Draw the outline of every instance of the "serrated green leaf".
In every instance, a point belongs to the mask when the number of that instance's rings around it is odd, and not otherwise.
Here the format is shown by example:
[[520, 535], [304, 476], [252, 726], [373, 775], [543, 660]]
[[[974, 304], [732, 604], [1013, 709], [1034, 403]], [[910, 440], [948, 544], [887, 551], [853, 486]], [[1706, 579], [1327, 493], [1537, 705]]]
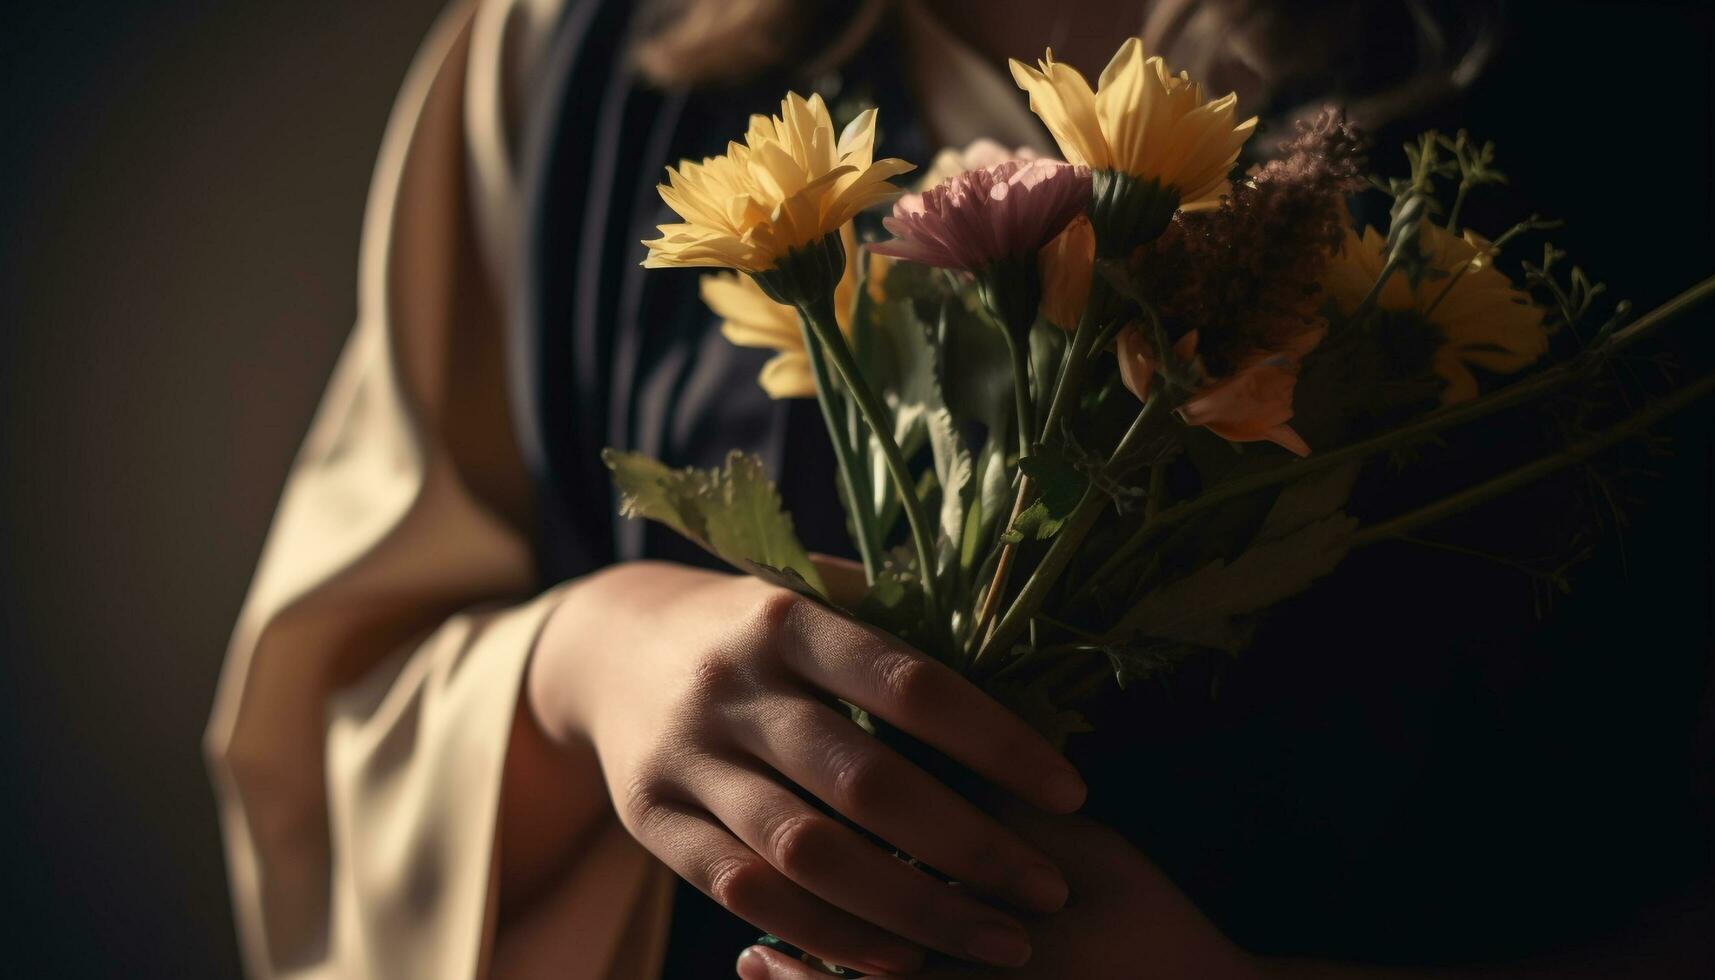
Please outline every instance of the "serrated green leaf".
[[1056, 535], [1065, 524], [1065, 516], [1054, 516], [1043, 501], [1038, 500], [1021, 511], [1001, 537], [1003, 543], [1015, 545], [1028, 541], [1046, 541]]
[[876, 578], [857, 607], [855, 614], [859, 620], [887, 631], [926, 652], [934, 654], [938, 642], [928, 624], [915, 557], [910, 548], [900, 547], [884, 555]]
[[794, 531], [790, 516], [783, 511], [781, 499], [758, 457], [734, 451], [720, 469], [674, 469], [641, 454], [608, 450], [602, 453], [620, 495], [620, 512], [624, 517], [652, 519], [664, 524], [736, 567], [780, 585], [821, 599], [826, 590], [816, 569]]
[[1075, 466], [1059, 449], [1040, 447], [1035, 453], [1019, 461], [1019, 468], [1037, 484], [1037, 500], [1022, 512], [1008, 529], [1003, 539], [1014, 544], [1027, 540], [1046, 540], [1056, 534], [1077, 507], [1090, 485], [1089, 477]]
[[1019, 462], [1019, 468], [1036, 483], [1040, 497], [1048, 506], [1051, 512], [1059, 516], [1069, 515], [1076, 507], [1090, 485], [1089, 477], [1058, 449], [1040, 448]]
[[822, 589], [810, 583], [798, 572], [791, 568], [779, 568], [747, 560], [742, 560], [734, 564], [743, 571], [755, 577], [781, 588], [789, 590], [824, 603], [829, 601]]

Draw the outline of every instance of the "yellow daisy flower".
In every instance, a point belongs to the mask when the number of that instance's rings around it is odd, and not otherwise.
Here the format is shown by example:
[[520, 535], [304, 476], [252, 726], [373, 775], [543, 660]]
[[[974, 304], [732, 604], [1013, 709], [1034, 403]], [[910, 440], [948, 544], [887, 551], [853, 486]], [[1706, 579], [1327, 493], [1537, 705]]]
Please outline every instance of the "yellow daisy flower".
[[[698, 292], [707, 306], [723, 320], [721, 331], [728, 341], [740, 346], [775, 350], [779, 353], [765, 364], [757, 380], [768, 395], [774, 399], [814, 397], [815, 383], [804, 342], [798, 312], [794, 307], [771, 300], [751, 276], [732, 273], [720, 273], [701, 276]], [[856, 237], [849, 222], [840, 231], [847, 264], [834, 292], [834, 307], [840, 329], [849, 337], [852, 300], [856, 285]]]
[[660, 226], [661, 238], [644, 242], [649, 251], [645, 267], [723, 267], [751, 273], [772, 271], [788, 253], [819, 241], [843, 226], [858, 212], [895, 196], [889, 179], [914, 167], [899, 159], [874, 160], [875, 110], [864, 111], [836, 138], [829, 113], [819, 94], [807, 99], [791, 93], [782, 102], [780, 116], [753, 115], [743, 143], [731, 142], [724, 155], [668, 168], [668, 183], [658, 187], [662, 198], [684, 221]]
[[[1160, 57], [1145, 58], [1138, 38], [1127, 39], [1104, 70], [1095, 91], [1077, 69], [1054, 61], [1051, 49], [1035, 69], [1015, 59], [1009, 63], [1016, 83], [1030, 95], [1030, 106], [1054, 136], [1067, 162], [1089, 166], [1097, 174], [1096, 201], [1091, 208], [1099, 239], [1114, 238], [1103, 250], [1108, 255], [1156, 237], [1175, 209], [1196, 210], [1216, 207], [1229, 188], [1227, 177], [1257, 123], [1256, 117], [1235, 123], [1237, 97], [1233, 94], [1205, 102], [1202, 88], [1185, 73], [1169, 75]], [[1128, 202], [1104, 202], [1104, 172], [1131, 178], [1105, 190], [1109, 194], [1135, 198]], [[1104, 229], [1103, 208], [1112, 208], [1125, 227]]]
[[[1445, 275], [1426, 277], [1414, 289], [1404, 274], [1391, 275], [1375, 301], [1379, 310], [1419, 313], [1444, 336], [1445, 342], [1433, 357], [1433, 368], [1446, 382], [1441, 401], [1446, 405], [1477, 397], [1479, 387], [1470, 366], [1504, 374], [1517, 372], [1540, 358], [1549, 348], [1542, 310], [1493, 265], [1491, 244], [1468, 230], [1460, 238], [1426, 221], [1422, 226], [1420, 244], [1432, 267]], [[1385, 264], [1385, 236], [1369, 227], [1361, 237], [1350, 230], [1338, 256], [1330, 264], [1324, 285], [1339, 310], [1348, 315], [1355, 312], [1376, 282]]]

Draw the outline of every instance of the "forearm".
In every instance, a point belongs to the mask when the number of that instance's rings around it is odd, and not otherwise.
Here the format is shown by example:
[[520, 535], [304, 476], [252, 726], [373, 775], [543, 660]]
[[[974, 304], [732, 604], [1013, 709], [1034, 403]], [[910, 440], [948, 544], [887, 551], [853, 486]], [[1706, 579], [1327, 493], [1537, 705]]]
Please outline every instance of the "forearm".
[[1593, 944], [1546, 956], [1496, 964], [1465, 964], [1430, 967], [1397, 967], [1283, 958], [1267, 961], [1262, 975], [1268, 980], [1552, 980], [1702, 980], [1715, 971], [1715, 900], [1705, 898], [1696, 903], [1660, 913], [1648, 926]]

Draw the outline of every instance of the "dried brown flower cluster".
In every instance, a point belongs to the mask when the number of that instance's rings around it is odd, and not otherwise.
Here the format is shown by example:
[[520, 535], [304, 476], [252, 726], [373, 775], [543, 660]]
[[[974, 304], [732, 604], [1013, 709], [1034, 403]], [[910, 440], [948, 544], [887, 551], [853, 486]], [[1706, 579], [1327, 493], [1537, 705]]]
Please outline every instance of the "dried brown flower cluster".
[[1135, 253], [1131, 265], [1139, 287], [1163, 316], [1174, 338], [1198, 331], [1197, 350], [1211, 376], [1225, 376], [1257, 351], [1277, 350], [1322, 323], [1320, 282], [1330, 257], [1340, 249], [1349, 221], [1344, 197], [1362, 185], [1363, 143], [1336, 111], [1326, 109], [1317, 118], [1299, 123], [1298, 136], [1283, 146], [1284, 155], [1255, 169], [1248, 180], [1238, 183], [1219, 208], [1181, 214], [1158, 240]]

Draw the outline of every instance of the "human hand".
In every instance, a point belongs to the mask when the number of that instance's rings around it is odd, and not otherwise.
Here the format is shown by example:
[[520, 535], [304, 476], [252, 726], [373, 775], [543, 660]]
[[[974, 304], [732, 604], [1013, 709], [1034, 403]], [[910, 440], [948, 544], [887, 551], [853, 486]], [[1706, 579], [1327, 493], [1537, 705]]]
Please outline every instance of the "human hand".
[[858, 705], [1034, 805], [1065, 813], [1081, 805], [1086, 790], [1074, 769], [1027, 725], [949, 669], [815, 602], [755, 580], [659, 563], [632, 563], [575, 583], [543, 629], [527, 679], [526, 701], [551, 741], [593, 746], [620, 819], [629, 831], [667, 865], [734, 913], [820, 957], [873, 972], [906, 972], [921, 965], [923, 947], [994, 964], [1017, 965], [1031, 956], [1027, 935], [1015, 918], [966, 888], [952, 888], [905, 863], [799, 798], [794, 783], [858, 825], [929, 865], [1017, 907], [1050, 912], [1066, 899], [1065, 879], [1042, 853], [858, 727], [831, 702], [837, 697]]
[[[1064, 910], [1040, 918], [1029, 926], [1034, 955], [1022, 970], [1002, 971], [965, 964], [938, 965], [910, 975], [916, 980], [947, 980], [1004, 976], [1027, 980], [1148, 978], [1152, 980], [1263, 980], [1264, 964], [1232, 944], [1144, 854], [1114, 832], [1086, 818], [1029, 813], [1020, 808], [1007, 815], [1007, 824], [1054, 859], [1068, 877], [1072, 893]], [[773, 950], [755, 947], [741, 954], [736, 968], [743, 980], [825, 980], [827, 974]]]

